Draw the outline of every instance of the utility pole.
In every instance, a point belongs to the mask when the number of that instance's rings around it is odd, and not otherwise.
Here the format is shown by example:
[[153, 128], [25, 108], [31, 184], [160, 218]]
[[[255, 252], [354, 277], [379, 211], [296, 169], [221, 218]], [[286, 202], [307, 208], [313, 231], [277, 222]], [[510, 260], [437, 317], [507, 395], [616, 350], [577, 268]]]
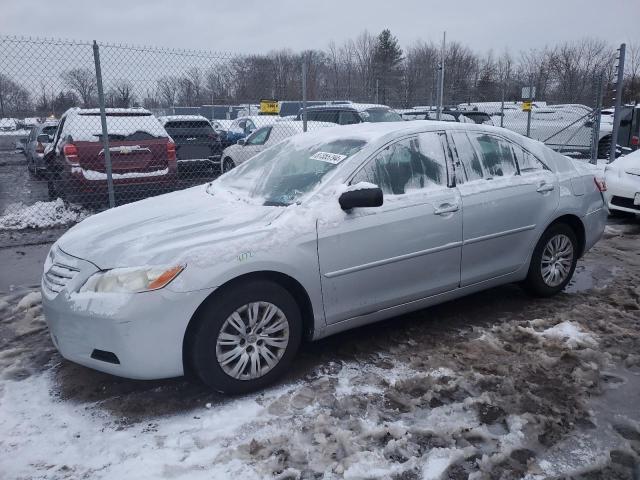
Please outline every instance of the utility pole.
[[441, 52], [440, 66], [439, 70], [438, 89], [437, 110], [436, 117], [437, 121], [441, 119], [441, 115], [443, 108], [443, 99], [444, 77], [444, 70], [445, 66], [444, 64], [445, 58], [446, 36], [446, 30], [443, 34], [443, 38]]
[[379, 80], [380, 79], [376, 78], [376, 84], [375, 99], [375, 103], [378, 104], [379, 102]]
[[609, 163], [615, 160], [616, 156], [618, 133], [620, 122], [622, 96], [624, 72], [624, 68], [626, 44], [622, 43], [618, 50], [618, 54], [617, 77], [615, 93], [615, 101], [613, 125], [610, 152], [608, 161]]
[[303, 113], [302, 117], [303, 121], [303, 132], [307, 132], [307, 58], [306, 53], [303, 58], [302, 67], [302, 86], [303, 108]]

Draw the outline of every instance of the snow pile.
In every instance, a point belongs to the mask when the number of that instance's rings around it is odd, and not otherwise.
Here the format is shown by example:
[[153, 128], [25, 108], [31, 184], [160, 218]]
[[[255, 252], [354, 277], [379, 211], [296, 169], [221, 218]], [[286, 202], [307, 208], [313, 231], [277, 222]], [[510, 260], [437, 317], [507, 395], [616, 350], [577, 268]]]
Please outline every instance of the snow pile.
[[0, 229], [15, 230], [20, 230], [30, 228], [48, 228], [68, 225], [79, 222], [91, 214], [88, 210], [76, 205], [68, 204], [59, 198], [54, 201], [46, 202], [39, 201], [31, 205], [25, 205], [21, 203], [8, 205], [4, 213], [0, 218]]
[[569, 321], [565, 321], [545, 330], [538, 335], [548, 339], [556, 339], [565, 343], [569, 348], [574, 349], [581, 347], [594, 347], [598, 344], [591, 334], [582, 331], [578, 325]]
[[30, 308], [40, 303], [41, 301], [41, 293], [37, 290], [26, 295], [21, 299], [17, 305], [16, 310], [25, 310]]

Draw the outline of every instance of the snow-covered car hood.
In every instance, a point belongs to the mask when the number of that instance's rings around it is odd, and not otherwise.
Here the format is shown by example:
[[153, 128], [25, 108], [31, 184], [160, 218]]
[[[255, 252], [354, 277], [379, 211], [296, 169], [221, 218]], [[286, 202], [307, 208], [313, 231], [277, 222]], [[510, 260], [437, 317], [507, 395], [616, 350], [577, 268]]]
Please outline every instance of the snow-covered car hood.
[[613, 162], [607, 166], [607, 170], [620, 170], [637, 175], [640, 175], [640, 150], [639, 150], [630, 154], [616, 158], [614, 162]]
[[90, 261], [102, 269], [164, 264], [178, 261], [186, 256], [190, 250], [205, 246], [215, 247], [217, 242], [243, 237], [256, 233], [261, 230], [281, 214], [284, 209], [253, 204], [228, 196], [220, 197], [207, 193], [205, 184], [184, 190], [147, 199], [119, 207], [91, 216], [71, 229], [58, 240], [57, 245], [65, 252], [73, 256]]

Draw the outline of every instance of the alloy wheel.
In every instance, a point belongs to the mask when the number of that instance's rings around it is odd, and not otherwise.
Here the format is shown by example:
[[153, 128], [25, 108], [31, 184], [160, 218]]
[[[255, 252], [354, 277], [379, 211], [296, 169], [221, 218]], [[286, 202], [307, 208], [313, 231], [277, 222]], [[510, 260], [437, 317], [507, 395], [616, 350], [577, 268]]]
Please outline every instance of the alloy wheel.
[[550, 238], [543, 251], [541, 261], [541, 270], [543, 282], [551, 287], [556, 287], [564, 282], [570, 274], [574, 255], [574, 249], [571, 241], [565, 234], [559, 234]]
[[284, 355], [289, 342], [289, 323], [284, 313], [273, 303], [259, 301], [246, 304], [235, 310], [225, 321], [220, 329], [216, 343], [216, 358], [220, 366], [225, 373], [235, 379], [242, 380], [251, 380], [262, 377], [275, 367]]

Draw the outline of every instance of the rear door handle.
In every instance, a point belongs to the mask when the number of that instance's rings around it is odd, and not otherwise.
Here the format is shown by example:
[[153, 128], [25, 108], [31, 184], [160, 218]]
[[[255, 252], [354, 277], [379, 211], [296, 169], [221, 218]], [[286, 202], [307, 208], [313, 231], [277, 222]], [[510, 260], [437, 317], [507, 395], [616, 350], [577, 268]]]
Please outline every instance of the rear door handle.
[[553, 191], [555, 187], [553, 184], [549, 184], [545, 182], [541, 182], [536, 190], [537, 192], [542, 193]]
[[459, 210], [459, 205], [457, 204], [453, 204], [445, 203], [438, 206], [440, 207], [434, 208], [434, 214], [439, 215], [446, 215], [446, 214], [455, 212]]

